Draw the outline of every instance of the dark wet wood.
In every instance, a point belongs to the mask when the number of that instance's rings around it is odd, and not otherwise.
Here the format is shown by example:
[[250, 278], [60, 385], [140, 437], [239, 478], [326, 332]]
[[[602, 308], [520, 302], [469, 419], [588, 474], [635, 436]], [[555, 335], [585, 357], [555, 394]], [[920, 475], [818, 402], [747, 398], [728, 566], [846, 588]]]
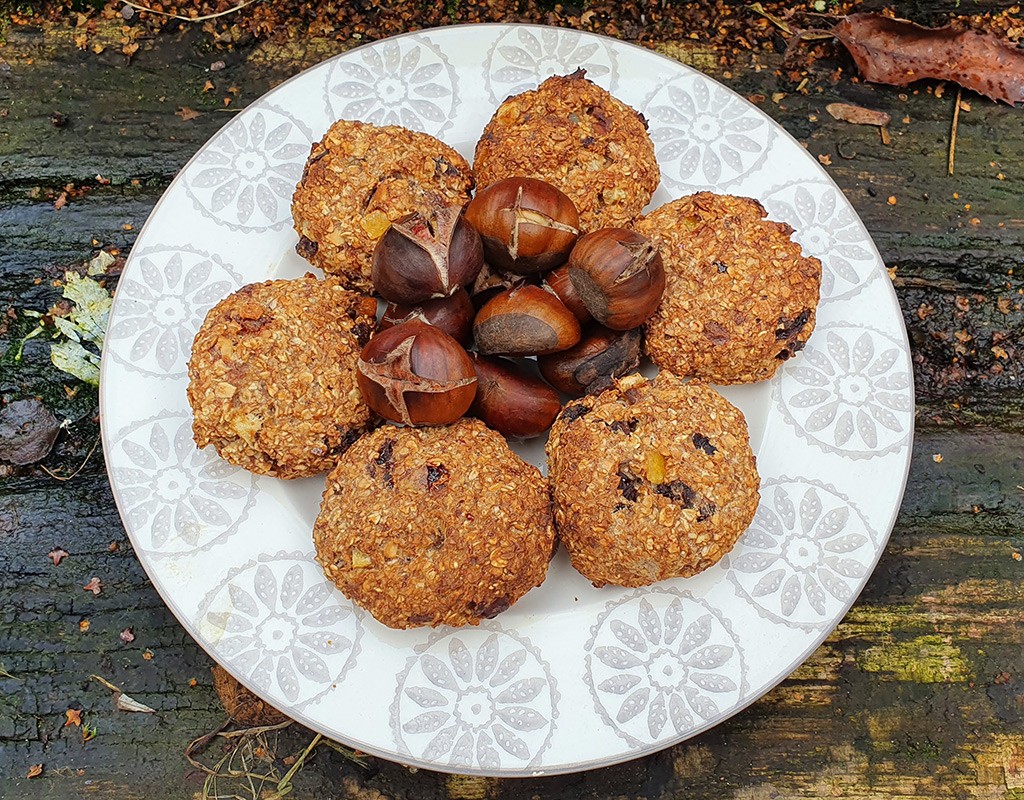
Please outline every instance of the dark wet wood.
[[[890, 545], [860, 600], [834, 634], [796, 673], [750, 709], [703, 736], [643, 760], [579, 775], [521, 782], [443, 776], [372, 759], [365, 770], [324, 749], [298, 774], [296, 797], [540, 798], [1024, 797], [1024, 562], [1016, 559], [1024, 548], [1024, 393], [1024, 265], [1024, 113], [972, 96], [960, 120], [955, 177], [945, 172], [954, 90], [937, 99], [927, 84], [900, 90], [830, 79], [824, 63], [805, 95], [777, 73], [778, 58], [723, 73], [709, 53], [686, 43], [661, 43], [665, 52], [692, 60], [756, 102], [820, 157], [854, 204], [891, 267], [913, 345], [918, 396], [918, 434], [908, 490]], [[122, 532], [97, 449], [76, 478], [60, 483], [38, 467], [10, 471], [0, 481], [0, 797], [193, 798], [203, 781], [181, 755], [187, 742], [224, 721], [209, 679], [210, 661], [177, 624], [147, 581]], [[49, 282], [67, 266], [89, 258], [96, 243], [127, 250], [163, 188], [203, 142], [230, 117], [223, 96], [237, 109], [300, 69], [342, 49], [325, 42], [211, 53], [195, 32], [161, 36], [128, 65], [114, 46], [98, 56], [73, 47], [70, 30], [8, 29], [0, 60], [0, 314], [9, 306], [43, 310], [59, 296]], [[83, 388], [69, 398], [41, 343], [29, 342], [20, 366], [8, 358], [17, 325], [0, 341], [0, 390], [8, 399], [38, 393], [71, 424], [43, 466], [65, 476], [80, 467], [96, 440], [95, 393]], [[890, 112], [892, 145], [882, 146], [877, 130], [833, 121], [823, 109], [831, 101], [850, 102]], [[96, 673], [159, 711], [156, 715], [118, 713]], [[290, 729], [277, 744], [279, 757], [300, 752], [313, 735]], [[96, 737], [83, 744], [81, 728], [63, 727], [69, 707], [81, 708]], [[69, 184], [90, 189], [57, 212], [52, 200]], [[71, 555], [55, 568], [45, 555], [56, 545]], [[106, 587], [98, 597], [81, 589], [95, 575]], [[45, 763], [43, 778], [24, 779], [31, 764]], [[173, 113], [186, 106], [203, 114], [185, 122]], [[49, 118], [57, 110], [70, 121], [60, 129]], [[222, 57], [228, 66], [211, 74], [208, 65]], [[118, 638], [126, 627], [136, 636], [129, 645]]]

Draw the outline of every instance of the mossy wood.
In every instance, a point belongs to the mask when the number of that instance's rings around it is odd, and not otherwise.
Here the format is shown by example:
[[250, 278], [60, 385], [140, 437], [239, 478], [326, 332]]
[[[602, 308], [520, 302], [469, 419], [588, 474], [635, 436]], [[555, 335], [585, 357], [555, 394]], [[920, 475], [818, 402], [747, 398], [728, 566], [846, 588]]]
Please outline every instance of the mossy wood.
[[[820, 64], [802, 93], [776, 73], [779, 58], [761, 56], [761, 70], [742, 64], [714, 76], [755, 101], [825, 162], [860, 214], [890, 267], [911, 337], [918, 394], [917, 438], [907, 494], [890, 545], [862, 596], [835, 633], [788, 679], [749, 709], [704, 735], [645, 759], [585, 774], [524, 782], [443, 776], [372, 759], [365, 769], [321, 748], [295, 777], [294, 797], [541, 798], [907, 797], [1024, 798], [1024, 446], [1024, 264], [1024, 112], [972, 97], [960, 115], [954, 176], [947, 175], [947, 152], [955, 86], [938, 98], [928, 84], [895, 90], [852, 82], [849, 67], [833, 82], [834, 62]], [[204, 778], [182, 758], [187, 742], [224, 722], [211, 685], [210, 660], [178, 625], [149, 584], [125, 537], [108, 486], [96, 442], [95, 394], [49, 366], [46, 343], [31, 339], [17, 365], [11, 347], [28, 328], [14, 320], [0, 337], [0, 391], [8, 398], [39, 394], [70, 426], [43, 465], [10, 471], [0, 478], [0, 792], [3, 798], [194, 798]], [[71, 28], [7, 29], [0, 59], [0, 306], [43, 310], [60, 298], [52, 280], [93, 254], [97, 244], [127, 251], [160, 193], [197, 148], [239, 108], [300, 69], [338, 51], [340, 45], [311, 39], [299, 48], [259, 45], [225, 53], [210, 50], [195, 30], [158, 36], [126, 64], [116, 44], [116, 26], [101, 28], [113, 45], [98, 55], [74, 47]], [[824, 110], [828, 102], [854, 103], [890, 113], [891, 144], [883, 145], [877, 129], [834, 121]], [[158, 712], [135, 714], [114, 710], [111, 691], [89, 677], [96, 673]], [[277, 742], [278, 757], [300, 753], [313, 735], [294, 726]], [[706, 70], [710, 59], [687, 43], [666, 42], [658, 48], [677, 57], [695, 53]], [[78, 708], [96, 736], [85, 743], [81, 727], [65, 726], [67, 709]], [[56, 545], [71, 553], [58, 567], [46, 556]], [[95, 575], [104, 585], [100, 596], [82, 589]], [[85, 463], [77, 477], [59, 482], [41, 468], [66, 477]], [[202, 112], [193, 120], [174, 114], [184, 107]], [[42, 763], [42, 776], [27, 780], [30, 766]], [[210, 63], [224, 58], [226, 69], [210, 73]], [[56, 111], [68, 121], [60, 128], [50, 120]], [[68, 205], [53, 208], [62, 191]]]

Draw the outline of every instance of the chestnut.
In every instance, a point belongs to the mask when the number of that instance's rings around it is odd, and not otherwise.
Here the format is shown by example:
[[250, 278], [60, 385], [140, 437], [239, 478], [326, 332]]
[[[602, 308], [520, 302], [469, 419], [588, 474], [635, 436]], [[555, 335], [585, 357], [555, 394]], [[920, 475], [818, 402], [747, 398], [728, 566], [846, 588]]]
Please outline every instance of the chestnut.
[[357, 365], [357, 384], [363, 398], [373, 411], [389, 420], [415, 426], [448, 424], [463, 416], [472, 402], [476, 392], [477, 378], [467, 353], [456, 341], [439, 329], [419, 320], [413, 320], [390, 328], [375, 335], [362, 350]]
[[470, 355], [478, 380], [477, 394], [469, 411], [470, 415], [477, 417], [490, 427], [509, 437], [529, 438], [537, 436], [548, 430], [561, 408], [559, 397], [551, 387], [510, 360], [471, 353]]
[[541, 180], [524, 177], [510, 177], [492, 184], [477, 193], [467, 206], [465, 219], [481, 234], [486, 260], [499, 270], [520, 274], [528, 274], [542, 272], [564, 263], [578, 236], [579, 214], [572, 200], [557, 188]]
[[472, 325], [475, 309], [467, 291], [461, 287], [450, 297], [432, 299], [413, 305], [390, 303], [387, 307], [377, 329], [382, 331], [402, 323], [417, 319], [442, 330], [464, 347], [469, 344], [472, 330]]
[[544, 279], [542, 286], [547, 290], [553, 292], [576, 317], [582, 325], [592, 320], [592, 316], [573, 286], [568, 273], [568, 265], [562, 265], [549, 273]]
[[594, 319], [609, 328], [617, 330], [627, 330], [641, 325], [656, 311], [664, 291], [666, 278], [659, 248], [656, 244], [640, 234], [623, 228], [605, 228], [588, 234], [580, 238], [569, 257], [568, 272], [573, 286]]
[[539, 371], [546, 381], [564, 393], [574, 397], [602, 390], [611, 385], [612, 380], [636, 369], [639, 364], [642, 341], [641, 329], [637, 328], [622, 332], [596, 326], [585, 334], [579, 343], [570, 349], [537, 358]]
[[478, 310], [487, 302], [502, 291], [524, 285], [527, 281], [526, 276], [512, 275], [507, 275], [494, 269], [485, 261], [483, 266], [472, 286], [468, 288], [474, 307]]
[[427, 213], [414, 212], [394, 221], [377, 243], [373, 254], [371, 280], [377, 292], [392, 303], [415, 304], [429, 299], [452, 296], [460, 288], [473, 282], [483, 265], [483, 251], [479, 235], [464, 219], [462, 207], [443, 205], [438, 198]]
[[478, 351], [485, 355], [537, 355], [556, 352], [571, 347], [579, 341], [581, 330], [577, 319], [554, 294], [532, 285], [525, 285], [501, 293], [487, 302], [479, 311], [474, 322], [473, 332]]

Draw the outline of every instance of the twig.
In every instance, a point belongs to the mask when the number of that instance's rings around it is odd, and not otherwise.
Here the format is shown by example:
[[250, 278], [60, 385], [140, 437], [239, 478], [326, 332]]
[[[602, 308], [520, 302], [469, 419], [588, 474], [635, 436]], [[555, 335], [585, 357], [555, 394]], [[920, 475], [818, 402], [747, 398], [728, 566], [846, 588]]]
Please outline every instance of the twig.
[[123, 693], [121, 689], [100, 676], [93, 674], [89, 676], [92, 679], [97, 681], [110, 690], [114, 692]]
[[954, 173], [955, 151], [961, 100], [962, 88], [958, 87], [955, 103], [951, 127], [948, 157], [948, 174], [952, 176]]
[[200, 22], [225, 16], [235, 12], [258, 1], [256, 0], [246, 0], [224, 11], [207, 15], [195, 17], [189, 17], [172, 13], [156, 10], [136, 3], [129, 0], [122, 0], [125, 4], [138, 10], [188, 22]]
[[184, 753], [185, 758], [194, 767], [208, 774], [214, 774], [214, 771], [195, 759], [193, 755], [199, 753], [231, 723], [230, 717], [217, 728], [195, 739], [186, 746]]
[[302, 753], [277, 785], [277, 796], [272, 796], [267, 800], [276, 800], [285, 796], [291, 792], [291, 780], [299, 769], [302, 767], [306, 759], [323, 737], [318, 733]]
[[44, 466], [40, 465], [40, 468], [52, 478], [59, 481], [64, 482], [68, 481], [80, 474], [90, 460], [98, 445], [100, 440], [98, 435], [81, 465], [73, 472], [69, 475], [65, 476], [58, 475]]

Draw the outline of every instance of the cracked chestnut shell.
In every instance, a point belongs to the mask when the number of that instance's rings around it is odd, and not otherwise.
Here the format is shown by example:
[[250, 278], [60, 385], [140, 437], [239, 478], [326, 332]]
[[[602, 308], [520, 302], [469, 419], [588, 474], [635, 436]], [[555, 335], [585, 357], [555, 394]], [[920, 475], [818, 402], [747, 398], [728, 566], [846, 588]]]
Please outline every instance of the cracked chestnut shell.
[[467, 206], [465, 219], [480, 233], [487, 262], [502, 271], [520, 274], [531, 274], [545, 271], [564, 263], [578, 236], [579, 214], [572, 200], [557, 188], [542, 180], [524, 177], [510, 177], [492, 184], [477, 193]]
[[623, 228], [604, 228], [581, 237], [569, 256], [568, 273], [573, 286], [588, 310], [599, 323], [615, 330], [627, 330], [641, 325], [656, 311], [664, 291], [666, 279], [660, 251], [656, 244], [640, 234]]
[[476, 373], [465, 350], [453, 339], [442, 331], [422, 321], [415, 320], [398, 325], [376, 334], [362, 350], [357, 366], [357, 383], [364, 400], [374, 412], [389, 420], [415, 426], [445, 425], [453, 422], [465, 414], [473, 400], [477, 387]]
[[579, 341], [581, 332], [578, 320], [554, 294], [534, 285], [525, 285], [501, 293], [490, 300], [480, 309], [474, 322], [473, 332], [478, 351], [485, 355], [538, 355], [556, 352], [571, 347]]
[[528, 438], [537, 436], [548, 430], [561, 409], [561, 404], [557, 393], [544, 382], [508, 359], [483, 356], [475, 353], [470, 355], [478, 380], [477, 392], [469, 413], [507, 437]]
[[547, 382], [564, 393], [574, 397], [603, 390], [609, 387], [614, 379], [634, 371], [639, 365], [642, 342], [641, 328], [624, 331], [615, 331], [597, 325], [583, 336], [580, 342], [570, 349], [538, 358], [538, 366], [541, 374]]
[[448, 297], [474, 281], [483, 265], [483, 250], [479, 235], [464, 219], [462, 207], [442, 205], [438, 200], [427, 213], [413, 212], [394, 221], [378, 242], [374, 250], [371, 277], [375, 289], [386, 299], [394, 303], [414, 304], [433, 298]]
[[592, 316], [573, 286], [569, 277], [567, 263], [550, 272], [544, 279], [542, 286], [547, 290], [554, 293], [577, 318], [582, 325], [592, 320]]
[[465, 348], [470, 341], [475, 310], [467, 290], [461, 288], [450, 297], [432, 299], [413, 305], [392, 303], [388, 305], [378, 326], [379, 331], [386, 330], [400, 324], [414, 320], [425, 322], [445, 332]]

